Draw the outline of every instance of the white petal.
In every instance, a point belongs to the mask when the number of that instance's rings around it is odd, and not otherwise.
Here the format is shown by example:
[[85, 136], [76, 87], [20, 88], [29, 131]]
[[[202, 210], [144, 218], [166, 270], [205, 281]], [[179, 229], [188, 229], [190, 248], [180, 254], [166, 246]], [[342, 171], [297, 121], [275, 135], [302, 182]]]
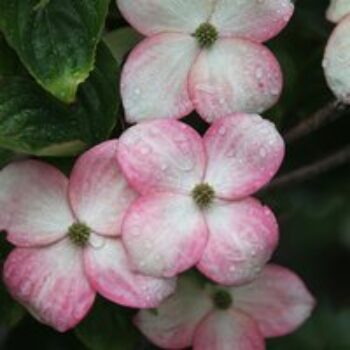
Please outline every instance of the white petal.
[[315, 303], [313, 298], [299, 277], [287, 269], [273, 265], [268, 265], [263, 271], [259, 277], [250, 284], [240, 287], [232, 288], [233, 297], [235, 301], [235, 306], [252, 316], [258, 323], [261, 330], [265, 337], [271, 337], [282, 336], [292, 332], [302, 324], [310, 315]]
[[327, 45], [323, 64], [328, 84], [334, 93], [342, 102], [350, 104], [350, 16], [347, 16], [344, 20], [340, 22], [332, 34]]
[[238, 37], [260, 42], [266, 41], [277, 35], [288, 23], [294, 11], [294, 4], [289, 0], [217, 0], [216, 4], [215, 11], [210, 21], [219, 31], [221, 36]]
[[160, 193], [158, 194], [142, 196], [132, 205], [126, 216], [123, 227], [122, 237], [132, 262], [137, 270], [143, 273], [158, 277], [172, 277], [192, 267], [198, 262], [202, 255], [207, 241], [207, 227], [202, 214], [197, 207], [191, 197], [187, 196], [167, 193]]
[[213, 0], [153, 0], [149, 1], [139, 0], [118, 0], [117, 2], [120, 10], [126, 19], [140, 32], [147, 35], [153, 35], [158, 33], [171, 32], [180, 32], [193, 33], [200, 24], [207, 21], [213, 11], [214, 5]]
[[169, 349], [181, 349], [191, 346], [194, 333], [198, 324], [212, 308], [212, 302], [201, 286], [194, 281], [189, 277], [182, 277], [179, 281], [175, 294], [169, 298], [155, 310], [146, 310], [139, 312], [136, 318], [136, 324], [143, 334], [149, 338], [152, 342], [158, 346]]
[[90, 246], [86, 248], [85, 255], [86, 269], [90, 282], [99, 293], [108, 299], [116, 303], [126, 306], [136, 308], [149, 308], [156, 307], [175, 290], [175, 279], [159, 279], [138, 274], [131, 270], [125, 249], [119, 239], [111, 239], [95, 236], [91, 241]]
[[236, 38], [232, 39], [221, 39], [209, 50], [202, 50], [192, 69], [189, 82], [189, 87], [192, 100], [196, 109], [203, 118], [209, 122], [234, 112], [260, 113], [271, 107], [278, 100], [282, 87], [282, 75], [279, 64], [273, 54], [266, 48], [260, 44], [246, 40]]
[[91, 287], [86, 278], [84, 270], [82, 250], [73, 246], [68, 239], [64, 240], [49, 246], [41, 248], [19, 248], [14, 250], [5, 262], [4, 271], [4, 281], [13, 297], [26, 307], [30, 313], [40, 321], [55, 328], [59, 331], [64, 332], [76, 326], [86, 315], [93, 303], [95, 295], [95, 291]]
[[331, 21], [336, 23], [341, 21], [346, 15], [350, 14], [350, 1], [348, 0], [331, 0], [331, 3], [327, 11], [327, 18]]
[[254, 320], [237, 310], [230, 309], [226, 311], [215, 311], [211, 313], [201, 322], [196, 331], [194, 339], [193, 350], [265, 350], [264, 340]]
[[132, 123], [142, 121], [147, 119], [170, 118], [180, 118], [185, 116], [193, 110], [193, 105], [189, 97], [187, 80], [191, 68], [194, 61], [197, 56], [199, 49], [195, 39], [188, 35], [176, 34], [159, 34], [143, 41], [134, 49], [128, 58], [122, 73], [121, 88], [121, 92], [127, 120]]
[[240, 201], [216, 203], [206, 212], [206, 219], [209, 229], [209, 239], [198, 267], [205, 275], [220, 284], [229, 285], [239, 285], [249, 282], [255, 278], [270, 258], [278, 242], [278, 226], [275, 217], [268, 208], [263, 206], [256, 200], [250, 198], [245, 200]]
[[178, 121], [170, 120], [157, 120], [139, 124], [129, 129], [121, 136], [118, 151], [118, 159], [121, 167], [130, 184], [139, 192], [143, 194], [158, 192], [190, 193], [196, 185], [202, 182], [204, 174], [206, 162], [205, 150], [202, 139], [196, 131], [187, 125]]
[[49, 244], [63, 237], [74, 220], [68, 201], [67, 194], [68, 181], [64, 175], [53, 167], [41, 162], [31, 160], [11, 164], [0, 172], [0, 202], [1, 206], [0, 215], [0, 229], [7, 230], [9, 241], [15, 245], [24, 247]]
[[120, 170], [117, 161], [117, 154], [118, 140], [105, 142], [93, 148], [80, 157], [73, 169], [69, 185], [69, 195], [72, 207], [79, 221], [85, 223], [94, 231], [106, 236], [115, 236], [121, 234], [121, 224], [127, 209], [136, 197], [136, 193], [130, 188], [126, 180]]
[[238, 113], [218, 120], [214, 123], [204, 136], [204, 140], [208, 157], [205, 181], [213, 187], [218, 197], [229, 199], [236, 199], [243, 198], [254, 193], [268, 183], [277, 172], [283, 160], [285, 151], [284, 142], [281, 136], [271, 122], [257, 115]]

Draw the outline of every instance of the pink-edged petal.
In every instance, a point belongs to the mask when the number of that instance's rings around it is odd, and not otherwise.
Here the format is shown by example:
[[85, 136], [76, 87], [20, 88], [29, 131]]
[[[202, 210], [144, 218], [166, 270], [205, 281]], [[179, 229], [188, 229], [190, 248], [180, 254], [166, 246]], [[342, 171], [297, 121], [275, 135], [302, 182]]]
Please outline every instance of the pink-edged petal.
[[217, 196], [229, 199], [235, 199], [245, 197], [254, 193], [270, 181], [278, 170], [284, 157], [285, 151], [284, 141], [273, 124], [257, 115], [241, 114], [235, 114], [221, 119], [215, 122], [205, 135], [204, 140], [206, 147], [208, 159], [207, 172], [205, 178], [205, 182], [209, 183], [215, 189]]
[[195, 39], [189, 35], [165, 33], [157, 35], [142, 41], [131, 53], [123, 69], [121, 81], [121, 92], [127, 121], [134, 123], [149, 119], [168, 118], [172, 118], [177, 119], [185, 116], [193, 110], [193, 105], [190, 99], [188, 91], [188, 76], [193, 63], [199, 52], [199, 48]]
[[198, 324], [212, 308], [212, 303], [209, 297], [204, 292], [203, 288], [190, 278], [186, 277], [181, 277], [179, 281], [175, 294], [169, 298], [155, 310], [143, 310], [139, 312], [135, 319], [135, 323], [142, 333], [156, 345], [163, 348], [170, 349], [182, 349], [191, 346], [194, 333]]
[[94, 302], [95, 293], [86, 278], [84, 271], [82, 250], [73, 246], [68, 239], [64, 240], [49, 246], [41, 248], [17, 248], [11, 253], [5, 263], [4, 270], [4, 281], [13, 297], [26, 307], [31, 314], [40, 321], [52, 327], [61, 332], [66, 331], [76, 326], [85, 316]]
[[221, 36], [232, 37], [238, 37], [259, 42], [263, 42], [268, 40], [275, 36], [286, 26], [294, 12], [294, 6], [291, 0], [266, 0], [260, 1], [256, 0], [252, 1], [230, 0], [218, 0], [215, 9], [215, 11], [210, 21], [218, 30]]
[[232, 289], [236, 307], [251, 315], [257, 322], [261, 330], [265, 337], [271, 337], [282, 336], [292, 332], [302, 324], [310, 315], [313, 309], [315, 302], [313, 298], [299, 277], [292, 272], [279, 266], [272, 265], [268, 265], [257, 279], [248, 285]]
[[209, 122], [233, 112], [241, 112], [260, 113], [266, 110], [276, 103], [280, 95], [282, 87], [282, 73], [278, 62], [270, 50], [260, 44], [236, 38], [234, 39], [220, 39], [211, 50], [203, 50], [198, 57], [191, 71], [189, 82], [190, 95], [196, 109], [203, 118]]
[[116, 0], [119, 8], [123, 15], [137, 30], [146, 35], [153, 35], [158, 33], [171, 32], [179, 32], [191, 34], [195, 31], [200, 24], [207, 21], [212, 13], [214, 6], [212, 0], [153, 0], [149, 1], [139, 0]]
[[180, 195], [164, 193], [149, 195], [140, 198], [134, 202], [126, 216], [123, 227], [123, 240], [135, 268], [142, 273], [158, 277], [172, 277], [194, 266], [199, 260], [202, 254], [207, 241], [207, 227], [202, 214], [196, 206], [191, 197]]
[[168, 120], [157, 120], [139, 124], [129, 129], [121, 136], [118, 149], [118, 159], [121, 167], [125, 175], [133, 187], [142, 194], [165, 191], [172, 191], [184, 193], [189, 193], [203, 178], [206, 161], [205, 151], [202, 139], [197, 132], [185, 124], [178, 121]]
[[48, 244], [58, 240], [66, 234], [69, 227], [74, 221], [72, 213], [68, 203], [67, 194], [68, 181], [64, 175], [53, 167], [37, 161], [30, 160], [10, 164], [0, 172], [0, 186], [1, 190], [0, 199], [1, 206], [0, 215], [0, 229], [8, 231], [8, 240], [15, 245], [25, 247]]
[[136, 197], [136, 193], [131, 189], [119, 168], [117, 161], [117, 153], [118, 141], [108, 141], [95, 147], [80, 157], [75, 166], [72, 173], [69, 186], [69, 195], [72, 207], [78, 220], [86, 224], [95, 231], [103, 235], [113, 236], [121, 234], [121, 224], [126, 211]]
[[327, 45], [323, 64], [328, 84], [338, 99], [345, 103], [350, 104], [350, 15], [340, 22], [332, 34]]
[[86, 272], [92, 285], [96, 291], [108, 299], [114, 302], [128, 307], [139, 308], [149, 308], [156, 307], [167, 297], [174, 292], [176, 284], [175, 279], [159, 279], [142, 275], [131, 271], [127, 256], [124, 248], [120, 240], [100, 237], [95, 235], [90, 242], [90, 246], [86, 248], [85, 255]]
[[270, 258], [278, 242], [278, 226], [275, 218], [273, 214], [268, 208], [261, 205], [257, 200], [251, 198], [242, 201], [232, 202], [221, 202], [215, 203], [211, 209], [206, 213], [206, 219], [209, 229], [209, 239], [203, 255], [198, 265], [199, 270], [207, 276], [220, 284], [229, 285], [238, 285], [249, 282], [255, 278], [262, 269], [265, 264]]
[[346, 15], [350, 14], [350, 1], [348, 0], [331, 0], [331, 3], [327, 11], [327, 16], [328, 20], [329, 20], [336, 23], [342, 20]]
[[243, 313], [236, 310], [231, 309], [226, 311], [213, 311], [204, 319], [198, 327], [194, 337], [193, 350], [264, 350], [265, 348], [264, 340], [255, 321]]

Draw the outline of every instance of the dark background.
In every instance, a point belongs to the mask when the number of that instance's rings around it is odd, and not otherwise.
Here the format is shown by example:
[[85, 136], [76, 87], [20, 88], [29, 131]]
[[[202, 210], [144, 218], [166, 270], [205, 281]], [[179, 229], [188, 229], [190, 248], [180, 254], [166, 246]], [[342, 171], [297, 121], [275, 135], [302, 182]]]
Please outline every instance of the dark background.
[[[281, 242], [273, 260], [292, 269], [302, 277], [319, 302], [312, 318], [297, 332], [287, 337], [268, 341], [268, 350], [345, 350], [350, 348], [350, 184], [349, 180], [350, 166], [345, 164], [298, 183], [290, 183], [275, 190], [266, 190], [259, 196], [276, 211], [281, 229]], [[285, 89], [280, 103], [265, 115], [275, 121], [283, 133], [335, 99], [326, 85], [321, 65], [324, 48], [334, 26], [325, 20], [325, 11], [328, 5], [328, 0], [299, 0], [296, 4], [296, 14], [286, 30], [269, 44], [280, 60], [285, 76]], [[30, 349], [61, 350], [77, 350], [84, 349], [101, 350], [126, 349], [124, 345], [118, 345], [118, 339], [137, 338], [138, 334], [131, 330], [129, 322], [132, 313], [100, 299], [93, 311], [77, 330], [61, 335], [37, 323], [9, 298], [0, 283], [0, 350]], [[349, 145], [350, 113], [346, 113], [341, 118], [315, 132], [311, 133], [288, 146], [286, 160], [281, 173], [286, 173], [324, 158], [336, 151], [340, 150]], [[113, 30], [126, 25], [112, 5], [106, 31]], [[206, 127], [195, 115], [188, 120], [200, 131]], [[141, 338], [138, 341], [137, 349], [154, 349]], [[1, 251], [0, 259], [4, 259], [7, 251]], [[65, 160], [62, 164], [70, 163], [70, 160]]]

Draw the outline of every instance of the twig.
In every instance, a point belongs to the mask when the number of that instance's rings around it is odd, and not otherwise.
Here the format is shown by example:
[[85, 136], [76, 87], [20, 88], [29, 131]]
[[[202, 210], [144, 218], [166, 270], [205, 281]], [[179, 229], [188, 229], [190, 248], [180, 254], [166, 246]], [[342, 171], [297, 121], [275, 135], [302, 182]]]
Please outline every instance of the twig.
[[304, 120], [299, 124], [293, 128], [284, 135], [285, 140], [287, 143], [291, 143], [311, 133], [312, 132], [317, 130], [323, 126], [330, 123], [334, 121], [345, 114], [346, 112], [350, 110], [350, 106], [345, 105], [338, 101], [332, 101], [309, 117]]
[[304, 181], [333, 169], [337, 167], [345, 164], [350, 162], [350, 145], [341, 150], [322, 160], [307, 166], [301, 168], [285, 175], [280, 176], [270, 183], [270, 185], [266, 187], [266, 190], [276, 189]]

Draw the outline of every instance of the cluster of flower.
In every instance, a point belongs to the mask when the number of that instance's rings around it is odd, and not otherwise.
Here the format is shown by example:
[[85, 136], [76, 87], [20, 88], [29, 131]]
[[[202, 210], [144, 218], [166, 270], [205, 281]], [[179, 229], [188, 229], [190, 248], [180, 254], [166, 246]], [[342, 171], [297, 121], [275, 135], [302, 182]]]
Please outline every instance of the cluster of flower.
[[[4, 264], [4, 281], [13, 297], [23, 304], [34, 317], [60, 331], [65, 331], [77, 325], [87, 315], [97, 293], [114, 302], [128, 307], [144, 309], [136, 316], [135, 323], [144, 334], [160, 347], [178, 349], [192, 346], [198, 350], [214, 349], [264, 350], [264, 337], [280, 336], [293, 331], [309, 316], [315, 302], [300, 279], [287, 269], [267, 264], [278, 242], [278, 226], [272, 211], [250, 196], [267, 184], [279, 169], [284, 156], [284, 142], [272, 123], [253, 113], [261, 113], [277, 102], [282, 86], [282, 74], [278, 63], [270, 51], [261, 44], [279, 33], [292, 17], [293, 5], [290, 0], [119, 0], [118, 5], [125, 18], [147, 38], [132, 51], [124, 67], [121, 88], [127, 121], [138, 124], [126, 130], [119, 140], [108, 141], [88, 151], [78, 159], [69, 180], [52, 166], [32, 159], [11, 164], [0, 173], [0, 229], [7, 231], [7, 240], [16, 246]], [[344, 18], [336, 30], [327, 49], [325, 65], [330, 84], [336, 93], [349, 100], [350, 80], [338, 74], [349, 61], [350, 18]], [[176, 120], [195, 110], [211, 125], [203, 137], [185, 123]], [[342, 10], [350, 10], [348, 1], [334, 1], [329, 17], [339, 20]], [[207, 278], [199, 278], [184, 271], [196, 268]]]

